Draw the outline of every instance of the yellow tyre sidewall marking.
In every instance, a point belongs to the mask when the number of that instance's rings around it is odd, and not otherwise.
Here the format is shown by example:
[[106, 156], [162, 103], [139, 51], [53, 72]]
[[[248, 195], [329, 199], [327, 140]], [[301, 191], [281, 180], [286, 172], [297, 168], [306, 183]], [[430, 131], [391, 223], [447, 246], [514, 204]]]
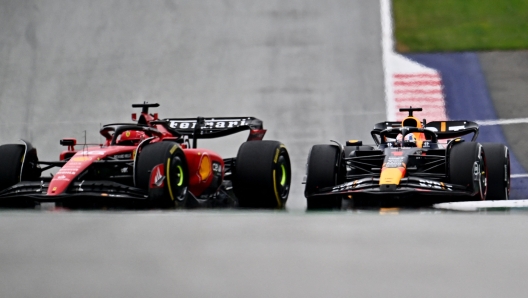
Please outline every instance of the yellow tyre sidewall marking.
[[282, 207], [282, 203], [281, 198], [278, 192], [276, 180], [276, 172], [275, 168], [278, 161], [279, 156], [281, 147], [282, 148], [285, 148], [285, 146], [281, 144], [279, 148], [277, 148], [275, 153], [274, 160], [273, 181], [274, 191], [277, 203], [278, 203], [278, 208], [280, 208]]
[[167, 182], [167, 187], [169, 191], [169, 195], [170, 195], [172, 201], [174, 201], [175, 200], [173, 195], [172, 190], [170, 179], [170, 166], [171, 160], [170, 156], [167, 160], [166, 172]]

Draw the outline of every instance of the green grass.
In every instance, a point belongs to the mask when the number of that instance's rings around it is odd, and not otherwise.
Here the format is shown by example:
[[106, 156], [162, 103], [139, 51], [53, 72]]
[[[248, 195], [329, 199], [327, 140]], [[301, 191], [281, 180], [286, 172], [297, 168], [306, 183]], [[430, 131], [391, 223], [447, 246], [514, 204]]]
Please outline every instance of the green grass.
[[528, 0], [392, 0], [393, 8], [396, 48], [400, 52], [429, 52], [462, 51], [509, 50], [528, 49]]

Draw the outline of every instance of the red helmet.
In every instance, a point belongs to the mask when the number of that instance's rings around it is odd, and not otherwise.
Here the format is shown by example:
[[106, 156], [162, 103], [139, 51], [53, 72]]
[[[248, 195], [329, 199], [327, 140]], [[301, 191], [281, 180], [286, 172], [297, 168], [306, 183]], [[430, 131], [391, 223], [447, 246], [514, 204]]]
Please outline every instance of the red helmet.
[[138, 145], [142, 140], [146, 139], [146, 134], [142, 131], [132, 130], [128, 130], [121, 133], [116, 142], [117, 145]]

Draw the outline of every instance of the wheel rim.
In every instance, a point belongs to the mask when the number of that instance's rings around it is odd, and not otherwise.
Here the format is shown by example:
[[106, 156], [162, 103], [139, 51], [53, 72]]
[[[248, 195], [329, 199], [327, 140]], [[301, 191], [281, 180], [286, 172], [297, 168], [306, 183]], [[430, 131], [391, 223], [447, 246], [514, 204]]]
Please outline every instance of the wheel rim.
[[509, 151], [507, 147], [506, 150], [505, 157], [507, 161], [505, 165], [505, 173], [506, 177], [505, 178], [506, 182], [505, 189], [505, 195], [506, 200], [509, 200], [510, 190], [510, 182], [511, 184], [510, 175], [510, 162]]
[[183, 169], [181, 165], [178, 165], [177, 168], [177, 173], [179, 174], [177, 174], [179, 178], [177, 185], [179, 187], [181, 187], [183, 184], [184, 180], [184, 176]]
[[280, 155], [277, 162], [279, 166], [278, 171], [275, 171], [275, 175], [278, 176], [275, 181], [277, 181], [278, 182], [276, 186], [278, 195], [281, 199], [285, 199], [288, 195], [289, 191], [289, 179], [290, 179], [287, 167], [287, 160], [285, 156], [284, 155]]
[[173, 157], [171, 161], [169, 158], [168, 164], [170, 167], [167, 171], [167, 179], [170, 196], [174, 200], [180, 201], [184, 201], [186, 196], [187, 191], [187, 187], [185, 184], [185, 172], [183, 163], [180, 157]]
[[482, 147], [479, 147], [479, 187], [481, 200], [485, 200], [486, 199], [487, 189], [487, 168], [485, 154], [482, 149]]
[[282, 176], [281, 174], [282, 178], [280, 182], [281, 186], [285, 186], [286, 182], [286, 169], [284, 164], [281, 164]]

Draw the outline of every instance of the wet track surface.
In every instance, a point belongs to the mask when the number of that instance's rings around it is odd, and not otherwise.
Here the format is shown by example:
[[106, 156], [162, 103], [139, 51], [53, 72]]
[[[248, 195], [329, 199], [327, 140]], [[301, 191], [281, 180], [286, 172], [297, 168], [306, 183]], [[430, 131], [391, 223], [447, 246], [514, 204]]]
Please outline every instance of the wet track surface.
[[[524, 234], [527, 212], [523, 209], [471, 212], [451, 212], [435, 210], [378, 210], [306, 213], [302, 181], [305, 160], [311, 145], [352, 138], [369, 139], [370, 126], [385, 115], [378, 1], [270, 1], [266, 2], [228, 1], [160, 1], [136, 2], [108, 1], [47, 1], [0, 1], [0, 106], [2, 110], [0, 137], [2, 143], [15, 142], [19, 137], [31, 140], [44, 160], [56, 160], [60, 151], [59, 138], [74, 137], [97, 143], [100, 123], [128, 121], [132, 103], [147, 101], [161, 103], [161, 117], [230, 116], [244, 115], [260, 117], [268, 131], [266, 138], [282, 140], [291, 152], [294, 176], [287, 212], [215, 211], [142, 211], [134, 212], [90, 211], [57, 212], [46, 210], [26, 211], [0, 210], [0, 297], [202, 297], [213, 296], [228, 297], [415, 296], [524, 297], [527, 291], [528, 243]], [[230, 157], [235, 155], [243, 136], [227, 144], [212, 142], [210, 148]]]
[[0, 212], [0, 292], [3, 297], [150, 297], [154, 296], [203, 297], [251, 297], [398, 296], [524, 297], [528, 287], [525, 281], [528, 271], [527, 239], [523, 232], [526, 228], [526, 212], [502, 213], [449, 213], [427, 210], [395, 214], [395, 210], [385, 210], [385, 217], [374, 211], [311, 213], [300, 211], [279, 212], [215, 211], [175, 212]]

